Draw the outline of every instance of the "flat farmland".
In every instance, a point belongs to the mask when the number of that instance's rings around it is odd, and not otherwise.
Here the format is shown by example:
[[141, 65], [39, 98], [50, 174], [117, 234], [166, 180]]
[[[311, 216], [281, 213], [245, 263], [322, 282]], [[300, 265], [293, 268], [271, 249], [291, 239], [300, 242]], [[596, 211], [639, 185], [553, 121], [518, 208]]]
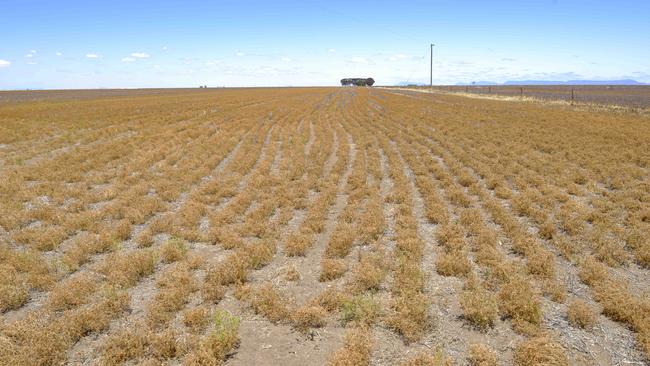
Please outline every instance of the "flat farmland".
[[[636, 109], [647, 110], [650, 106], [650, 86], [644, 85], [498, 85], [488, 86], [476, 85], [460, 86], [434, 86], [434, 90], [441, 92], [463, 94], [467, 94], [484, 97], [503, 97], [511, 99], [533, 99], [543, 101], [556, 101], [584, 105], [607, 106], [615, 108]], [[428, 86], [419, 86], [406, 88], [410, 89], [424, 91], [430, 90]]]
[[523, 103], [373, 88], [264, 88], [256, 89], [219, 89], [5, 92], [0, 95], [0, 365], [324, 365], [578, 365], [647, 364], [650, 354], [650, 122], [648, 114], [537, 103]]

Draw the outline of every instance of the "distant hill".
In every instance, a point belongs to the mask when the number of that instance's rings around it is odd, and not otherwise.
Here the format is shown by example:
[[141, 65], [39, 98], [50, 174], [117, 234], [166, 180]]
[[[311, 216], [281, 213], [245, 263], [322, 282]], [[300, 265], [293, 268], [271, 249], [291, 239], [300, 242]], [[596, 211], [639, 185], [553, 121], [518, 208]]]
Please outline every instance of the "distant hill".
[[[501, 83], [490, 81], [480, 81], [467, 83], [463, 82], [456, 83], [457, 86], [473, 85], [478, 86], [495, 86], [504, 85], [508, 86], [527, 85], [597, 85], [622, 85], [631, 86], [650, 85], [650, 83], [645, 83], [630, 79], [621, 79], [619, 80], [578, 80], [560, 81], [538, 80], [512, 80]], [[424, 83], [419, 83], [402, 81], [394, 85], [404, 87], [409, 86], [427, 86], [430, 84]]]
[[623, 79], [621, 80], [580, 80], [558, 81], [548, 81], [532, 80], [510, 81], [505, 82], [504, 85], [648, 85], [645, 83], [639, 82], [635, 80], [631, 79]]
[[500, 85], [499, 83], [490, 81], [476, 81], [478, 82], [464, 83], [463, 82], [455, 84], [459, 86], [470, 85], [485, 86]]
[[404, 87], [407, 86], [426, 86], [430, 84], [412, 82], [404, 81], [401, 82], [399, 82], [395, 85], [398, 86]]
[[499, 83], [488, 81], [480, 81], [473, 83], [458, 83], [455, 85], [481, 85], [485, 86], [490, 85], [649, 85], [649, 84], [630, 79], [622, 79], [620, 80], [579, 80], [559, 81], [537, 80], [519, 80], [507, 81], [503, 83]]

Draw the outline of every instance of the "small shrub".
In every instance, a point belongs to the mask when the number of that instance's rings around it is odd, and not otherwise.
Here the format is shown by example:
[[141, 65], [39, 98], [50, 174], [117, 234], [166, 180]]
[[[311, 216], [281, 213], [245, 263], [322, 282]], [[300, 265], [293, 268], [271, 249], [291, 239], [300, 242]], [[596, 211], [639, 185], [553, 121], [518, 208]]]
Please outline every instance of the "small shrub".
[[47, 303], [48, 307], [55, 311], [59, 311], [69, 309], [80, 305], [86, 303], [89, 296], [93, 294], [97, 287], [97, 282], [89, 275], [85, 274], [81, 275], [79, 272], [79, 275], [71, 277], [58, 283], [50, 292]]
[[205, 282], [210, 284], [213, 287], [217, 285], [223, 286], [233, 284], [242, 284], [246, 282], [248, 274], [249, 265], [246, 253], [240, 252], [235, 252], [223, 261], [208, 270], [206, 277]]
[[437, 224], [442, 224], [446, 223], [449, 219], [449, 214], [446, 207], [440, 203], [434, 204], [429, 204], [425, 206], [426, 211], [425, 214], [430, 223]]
[[578, 241], [572, 241], [565, 236], [557, 236], [552, 239], [553, 244], [560, 252], [562, 256], [569, 260], [573, 258], [577, 254], [581, 252], [584, 245]]
[[228, 311], [217, 309], [213, 316], [213, 327], [211, 331], [211, 336], [220, 343], [229, 349], [234, 347], [238, 342], [237, 332], [239, 328], [240, 320], [238, 317], [231, 315]]
[[544, 296], [548, 296], [553, 301], [557, 303], [562, 303], [566, 300], [567, 292], [564, 284], [559, 281], [555, 280], [545, 280], [542, 284], [542, 289]]
[[552, 278], [555, 273], [555, 266], [554, 255], [547, 251], [540, 248], [535, 250], [530, 253], [527, 262], [527, 267], [529, 272], [533, 275], [538, 276], [542, 278]]
[[352, 299], [343, 301], [341, 305], [341, 314], [343, 323], [354, 322], [360, 322], [369, 325], [375, 322], [375, 320], [380, 316], [380, 306], [370, 294], [364, 294], [353, 297]]
[[486, 345], [482, 344], [471, 344], [469, 348], [469, 356], [468, 361], [471, 366], [497, 366], [497, 355], [493, 349]]
[[151, 230], [147, 229], [146, 229], [142, 231], [136, 236], [136, 241], [140, 247], [150, 247], [154, 242], [153, 234], [152, 234]]
[[447, 190], [447, 194], [450, 201], [454, 204], [458, 206], [466, 208], [471, 205], [471, 201], [464, 192], [465, 191], [453, 186]]
[[110, 283], [125, 287], [131, 287], [141, 278], [154, 272], [156, 262], [156, 258], [153, 252], [149, 249], [135, 250], [137, 251], [111, 254], [104, 263], [100, 266], [99, 271], [106, 276]]
[[540, 238], [548, 240], [551, 240], [556, 234], [556, 229], [555, 224], [551, 221], [549, 220], [544, 222], [544, 223], [540, 225], [538, 235], [539, 233]]
[[523, 342], [516, 347], [514, 354], [514, 364], [518, 366], [536, 366], [540, 365], [557, 366], [568, 366], [569, 364], [565, 354], [564, 348], [547, 336], [541, 336]]
[[425, 295], [418, 292], [412, 293], [404, 293], [394, 299], [391, 305], [393, 312], [386, 320], [386, 323], [404, 337], [406, 343], [414, 342], [420, 339], [424, 333], [430, 326], [431, 320], [428, 315], [427, 311], [429, 303]]
[[291, 257], [296, 256], [304, 256], [307, 250], [311, 245], [312, 240], [312, 236], [307, 234], [300, 233], [296, 233], [289, 236], [286, 242], [284, 251], [286, 255]]
[[251, 269], [256, 270], [261, 268], [268, 264], [272, 260], [276, 250], [275, 242], [272, 240], [263, 239], [258, 242], [247, 247], [248, 263], [248, 267]]
[[539, 246], [535, 238], [530, 236], [525, 233], [518, 232], [514, 237], [512, 243], [512, 249], [515, 253], [520, 255], [527, 256], [536, 251], [539, 250]]
[[567, 318], [570, 324], [575, 327], [586, 328], [591, 328], [595, 324], [596, 320], [596, 316], [594, 312], [591, 307], [581, 300], [575, 300], [569, 304], [567, 311]]
[[122, 329], [114, 334], [110, 335], [104, 343], [101, 352], [101, 363], [107, 365], [121, 364], [129, 360], [138, 358], [144, 355], [148, 343], [146, 334], [141, 327], [136, 326]]
[[458, 182], [461, 186], [465, 187], [469, 187], [471, 185], [475, 182], [475, 179], [471, 172], [466, 169], [463, 169], [458, 176]]
[[539, 302], [529, 283], [523, 279], [517, 277], [504, 285], [498, 294], [498, 300], [499, 310], [502, 315], [511, 318], [520, 325], [523, 322], [536, 326], [540, 324], [542, 315]]
[[78, 270], [82, 265], [89, 262], [91, 258], [91, 255], [101, 251], [98, 247], [99, 241], [100, 240], [84, 235], [77, 238], [72, 246], [65, 251], [61, 259], [61, 261], [67, 271], [73, 272]]
[[127, 220], [120, 220], [116, 225], [114, 229], [114, 237], [117, 239], [124, 241], [124, 240], [128, 240], [131, 236], [132, 227], [131, 223]]
[[185, 243], [182, 239], [176, 238], [171, 238], [165, 242], [162, 246], [160, 250], [160, 255], [163, 262], [167, 263], [171, 263], [182, 259], [186, 257], [187, 249]]
[[224, 310], [218, 309], [213, 316], [212, 326], [208, 334], [202, 341], [195, 352], [189, 355], [185, 363], [191, 365], [216, 365], [221, 364], [229, 353], [238, 346], [239, 342], [238, 334], [240, 319]]
[[447, 252], [441, 253], [436, 263], [436, 269], [439, 274], [445, 276], [455, 276], [460, 277], [468, 275], [471, 271], [471, 264], [468, 259], [466, 253], [459, 251], [454, 251], [452, 252]]
[[205, 280], [201, 289], [203, 301], [209, 302], [213, 302], [215, 303], [219, 301], [225, 296], [226, 288], [225, 286], [215, 281], [209, 280]]
[[289, 315], [286, 299], [281, 298], [277, 291], [272, 286], [272, 285], [268, 283], [252, 290], [248, 296], [250, 301], [251, 306], [256, 313], [264, 316], [271, 322], [276, 323], [287, 318]]
[[400, 366], [453, 366], [455, 361], [450, 357], [444, 357], [441, 349], [439, 349], [433, 354], [422, 352], [419, 353], [413, 357], [401, 363]]
[[0, 313], [18, 308], [28, 301], [29, 297], [29, 288], [27, 284], [19, 280], [15, 271], [11, 270], [4, 271], [0, 267]]
[[461, 307], [463, 311], [463, 317], [480, 329], [486, 329], [493, 326], [498, 314], [497, 302], [495, 296], [486, 290], [480, 287], [475, 287], [462, 292], [460, 300]]
[[316, 305], [307, 305], [299, 308], [295, 310], [292, 314], [292, 321], [295, 327], [301, 331], [305, 331], [311, 328], [316, 328], [323, 327], [326, 323], [325, 319], [327, 315], [327, 311], [323, 307]]
[[646, 229], [645, 231], [640, 228], [633, 227], [625, 235], [625, 240], [628, 246], [632, 251], [638, 264], [644, 268], [650, 269], [650, 230]]
[[301, 279], [300, 274], [294, 264], [286, 269], [285, 275], [285, 279], [288, 281], [297, 281]]
[[361, 255], [359, 261], [355, 267], [354, 267], [352, 279], [352, 285], [355, 290], [359, 292], [370, 290], [378, 290], [386, 274], [385, 264], [383, 258], [383, 253], [368, 253]]
[[622, 243], [611, 238], [604, 237], [600, 237], [593, 240], [593, 245], [595, 248], [595, 255], [598, 260], [612, 267], [617, 267], [625, 264], [628, 260], [629, 254]]
[[330, 287], [325, 290], [317, 297], [316, 302], [323, 307], [329, 312], [335, 311], [340, 308], [345, 300], [344, 296], [340, 291], [333, 287]]
[[208, 324], [209, 320], [209, 310], [205, 307], [197, 307], [195, 308], [189, 309], [183, 312], [183, 324], [194, 332], [199, 332], [206, 328]]
[[354, 243], [357, 232], [353, 225], [340, 221], [328, 244], [326, 251], [326, 256], [334, 258], [344, 258], [348, 254]]
[[370, 331], [364, 328], [352, 328], [346, 333], [344, 346], [336, 352], [328, 363], [331, 366], [358, 366], [369, 365], [372, 345]]
[[469, 228], [469, 230], [473, 235], [477, 235], [483, 223], [483, 219], [481, 214], [478, 209], [473, 208], [471, 209], [466, 209], [461, 212], [460, 216], [459, 221], [464, 227]]
[[175, 331], [170, 329], [161, 332], [151, 333], [149, 336], [150, 351], [157, 360], [167, 360], [175, 358], [180, 352], [179, 346], [177, 342], [177, 335]]
[[186, 254], [185, 262], [189, 268], [193, 270], [201, 269], [205, 267], [206, 258], [200, 254], [194, 252], [190, 252]]
[[210, 231], [210, 239], [211, 243], [215, 245], [220, 244], [223, 249], [231, 249], [238, 248], [242, 247], [244, 243], [242, 239], [236, 232], [230, 228], [217, 227]]
[[496, 196], [497, 197], [501, 199], [509, 199], [512, 197], [512, 193], [510, 189], [501, 185], [498, 185], [494, 191]]
[[162, 274], [156, 283], [159, 289], [152, 302], [148, 305], [147, 319], [154, 325], [164, 324], [173, 318], [178, 311], [187, 303], [189, 295], [195, 290], [195, 282], [192, 273], [184, 263], [178, 263], [166, 269]]
[[463, 229], [457, 224], [446, 224], [438, 228], [436, 232], [436, 237], [439, 243], [447, 248], [452, 247], [448, 243], [454, 240], [459, 238], [463, 238], [464, 234], [463, 233]]
[[560, 224], [562, 228], [568, 235], [572, 237], [578, 235], [582, 231], [584, 227], [584, 223], [581, 219], [570, 214], [563, 214], [565, 215], [559, 214], [561, 220]]
[[605, 265], [599, 262], [593, 257], [588, 257], [581, 263], [580, 268], [579, 277], [586, 285], [592, 286], [605, 280], [608, 276], [607, 269]]
[[338, 259], [324, 258], [321, 263], [321, 273], [319, 279], [321, 282], [330, 281], [338, 278], [342, 276], [347, 270], [347, 266], [344, 259]]

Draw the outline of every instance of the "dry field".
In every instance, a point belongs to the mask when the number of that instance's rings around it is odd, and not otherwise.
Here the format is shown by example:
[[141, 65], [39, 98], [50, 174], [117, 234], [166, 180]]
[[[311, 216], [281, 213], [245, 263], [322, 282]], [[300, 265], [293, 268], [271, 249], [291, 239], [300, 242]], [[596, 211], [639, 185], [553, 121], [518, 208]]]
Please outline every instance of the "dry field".
[[[485, 97], [492, 96], [499, 96], [509, 98], [515, 98], [534, 99], [538, 100], [571, 102], [572, 90], [574, 104], [603, 105], [629, 109], [650, 109], [650, 86], [644, 85], [612, 85], [608, 86], [602, 85], [495, 85], [493, 86], [434, 86], [434, 91], [447, 93], [466, 94]], [[419, 86], [407, 88], [424, 91], [429, 90], [429, 86]]]
[[650, 118], [641, 114], [584, 110], [569, 107], [362, 88], [306, 88], [302, 89], [221, 89], [161, 91], [61, 92], [13, 95], [4, 92], [0, 112], [0, 365], [160, 365], [368, 365], [647, 365], [650, 349]]

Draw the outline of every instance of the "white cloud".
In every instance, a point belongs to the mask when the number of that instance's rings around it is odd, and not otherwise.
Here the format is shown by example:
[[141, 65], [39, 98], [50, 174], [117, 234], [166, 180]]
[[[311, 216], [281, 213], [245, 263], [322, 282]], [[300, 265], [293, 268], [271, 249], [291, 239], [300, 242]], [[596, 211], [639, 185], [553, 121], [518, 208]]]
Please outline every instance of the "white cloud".
[[211, 61], [205, 62], [205, 66], [213, 66], [218, 64], [221, 63], [221, 60], [215, 60]]
[[238, 52], [237, 51], [236, 56], [241, 57], [247, 55], [243, 52]]
[[283, 57], [280, 59], [284, 62], [291, 62], [292, 60], [291, 58], [287, 57]]
[[125, 57], [120, 60], [123, 62], [134, 62], [135, 60], [135, 58], [129, 57]]
[[332, 48], [331, 48], [327, 51], [330, 53], [335, 53], [336, 51], [336, 49]]
[[93, 53], [85, 54], [86, 58], [95, 59], [100, 58], [101, 56], [97, 54]]
[[11, 64], [11, 62], [1, 59], [0, 60], [0, 68], [2, 68], [9, 67]]
[[27, 64], [30, 65], [35, 65], [38, 63], [34, 61], [28, 61]]
[[148, 58], [152, 57], [148, 54], [143, 52], [134, 52], [136, 53], [131, 53], [131, 56], [135, 58], [142, 59]]
[[62, 56], [62, 53], [60, 52], [56, 52], [56, 56]]
[[28, 58], [32, 58], [33, 56], [33, 54], [29, 53], [30, 54], [26, 54], [25, 57]]
[[351, 62], [356, 63], [364, 64], [368, 63], [368, 61], [367, 59], [362, 57], [354, 56], [353, 58], [352, 56]]
[[163, 46], [162, 49], [163, 51], [167, 51], [168, 49], [168, 47], [167, 46]]
[[390, 61], [394, 61], [410, 59], [412, 57], [404, 54], [397, 54], [389, 58]]
[[37, 51], [35, 50], [30, 50], [29, 52], [33, 54], [37, 53]]

